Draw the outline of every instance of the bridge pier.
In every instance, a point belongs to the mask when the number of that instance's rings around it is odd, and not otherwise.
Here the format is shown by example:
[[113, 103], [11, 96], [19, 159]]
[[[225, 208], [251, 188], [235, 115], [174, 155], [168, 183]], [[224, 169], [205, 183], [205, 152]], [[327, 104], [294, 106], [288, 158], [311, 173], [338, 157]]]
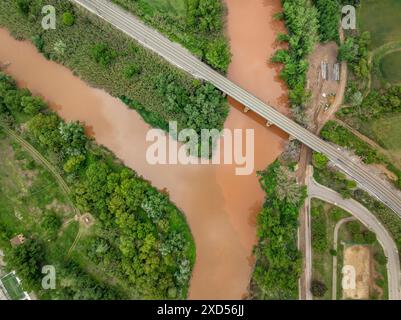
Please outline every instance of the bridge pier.
[[244, 111], [243, 109], [244, 113], [248, 113], [246, 112], [250, 111], [250, 108], [246, 107], [244, 107]]
[[268, 127], [272, 126], [274, 124], [272, 123], [271, 122], [267, 120], [266, 125]]

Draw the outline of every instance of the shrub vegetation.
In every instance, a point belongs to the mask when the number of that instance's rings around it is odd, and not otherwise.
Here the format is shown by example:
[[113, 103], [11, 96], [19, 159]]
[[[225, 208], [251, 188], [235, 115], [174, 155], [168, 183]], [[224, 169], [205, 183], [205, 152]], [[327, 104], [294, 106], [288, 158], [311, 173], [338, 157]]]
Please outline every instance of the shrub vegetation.
[[283, 164], [278, 159], [264, 171], [259, 172], [260, 182], [264, 191], [266, 192], [266, 199], [262, 210], [258, 217], [258, 244], [255, 248], [256, 263], [252, 278], [252, 290], [256, 299], [296, 299], [298, 296], [298, 283], [301, 267], [301, 257], [297, 247], [297, 233], [299, 209], [303, 205], [306, 194], [306, 189], [297, 185], [293, 169], [290, 165]]

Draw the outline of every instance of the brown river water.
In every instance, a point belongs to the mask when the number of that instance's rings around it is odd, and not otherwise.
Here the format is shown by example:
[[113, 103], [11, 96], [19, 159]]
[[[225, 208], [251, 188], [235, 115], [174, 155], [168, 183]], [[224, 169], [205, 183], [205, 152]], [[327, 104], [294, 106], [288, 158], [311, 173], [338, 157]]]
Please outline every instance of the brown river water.
[[[5, 71], [15, 78], [19, 86], [29, 88], [34, 94], [42, 96], [57, 113], [66, 120], [78, 120], [84, 122], [98, 143], [104, 145], [127, 165], [136, 171], [155, 186], [168, 191], [171, 199], [185, 213], [196, 243], [197, 256], [189, 294], [189, 299], [241, 299], [246, 294], [252, 269], [252, 248], [256, 241], [256, 216], [262, 205], [264, 197], [255, 173], [247, 176], [235, 176], [233, 165], [149, 165], [144, 155], [149, 144], [144, 138], [150, 128], [135, 111], [130, 110], [118, 100], [103, 91], [90, 87], [64, 67], [42, 57], [30, 43], [14, 40], [5, 29], [0, 29], [0, 63], [11, 63]], [[228, 77], [265, 101], [277, 105], [284, 111], [286, 107], [285, 89], [277, 77], [277, 70], [268, 64], [267, 60], [274, 51], [276, 32], [283, 28], [279, 23], [272, 21], [272, 14], [279, 10], [279, 0], [227, 0], [228, 11], [227, 32], [231, 40], [233, 58]], [[249, 112], [245, 114], [239, 104], [231, 100], [233, 107], [224, 126], [231, 129], [255, 129], [255, 171], [263, 169], [281, 153], [287, 136], [275, 128], [266, 128], [265, 122]]]

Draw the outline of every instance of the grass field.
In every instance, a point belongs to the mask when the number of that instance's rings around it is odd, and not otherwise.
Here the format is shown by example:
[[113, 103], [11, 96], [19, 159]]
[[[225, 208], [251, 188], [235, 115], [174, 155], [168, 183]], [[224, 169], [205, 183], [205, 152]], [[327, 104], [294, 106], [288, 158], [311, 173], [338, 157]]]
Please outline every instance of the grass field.
[[358, 13], [359, 28], [363, 31], [368, 31], [371, 33], [372, 41], [372, 50], [390, 42], [401, 40], [401, 25], [400, 21], [401, 5], [401, 0], [361, 0], [361, 6]]
[[401, 115], [396, 115], [392, 116], [384, 117], [372, 122], [370, 125], [372, 129], [377, 141], [386, 148], [401, 153], [401, 125], [400, 127], [401, 119]]
[[187, 7], [186, 0], [158, 0], [148, 1], [140, 0], [137, 2], [141, 2], [144, 4], [142, 5], [147, 5], [150, 11], [151, 9], [152, 13], [154, 13], [158, 11], [166, 12], [172, 14], [182, 17], [186, 17], [186, 11]]
[[7, 293], [12, 300], [21, 300], [25, 295], [16, 277], [13, 273], [10, 273], [2, 278], [0, 280], [7, 292]]
[[393, 115], [387, 115], [380, 118], [367, 121], [363, 121], [357, 118], [351, 118], [346, 120], [350, 123], [353, 123], [354, 127], [363, 134], [378, 143], [379, 145], [388, 150], [391, 155], [393, 160], [392, 164], [396, 166], [397, 168], [401, 168], [401, 114], [395, 114]]
[[10, 232], [9, 237], [10, 238], [28, 229], [34, 234], [43, 235], [45, 240], [52, 239], [51, 235], [46, 233], [40, 222], [43, 218], [45, 213], [51, 212], [57, 215], [62, 219], [72, 218], [73, 214], [73, 210], [69, 205], [65, 194], [62, 193], [52, 175], [45, 169], [31, 158], [29, 154], [13, 141], [7, 137], [0, 140], [0, 151], [2, 155], [0, 158], [0, 186], [1, 190], [0, 195], [0, 223]]
[[381, 59], [380, 64], [380, 70], [384, 80], [393, 84], [401, 84], [401, 49], [400, 51], [396, 51], [388, 54]]
[[[36, 162], [32, 158], [21, 146], [2, 133], [0, 137], [0, 186], [0, 224], [9, 234], [0, 236], [0, 247], [5, 248], [10, 245], [8, 240], [14, 236], [21, 233], [27, 236], [41, 239], [44, 246], [46, 260], [55, 265], [66, 260], [68, 252], [77, 236], [79, 229], [79, 223], [73, 220], [75, 212], [70, 206], [66, 196], [59, 188], [54, 178], [46, 169]], [[59, 216], [64, 225], [60, 229], [51, 233], [43, 226], [44, 216], [50, 212]], [[11, 275], [3, 283], [12, 299], [20, 299]], [[77, 254], [85, 254], [84, 249]]]
[[[311, 206], [312, 204], [312, 250], [312, 267], [313, 265], [312, 273], [313, 279], [323, 282], [326, 286], [327, 290], [324, 296], [320, 298], [315, 297], [314, 299], [332, 300], [332, 255], [329, 250], [333, 247], [334, 231], [336, 223], [343, 218], [349, 216], [347, 213], [331, 205], [317, 199], [312, 199]], [[316, 247], [317, 235], [318, 231], [317, 230], [322, 228], [325, 231], [327, 246], [322, 250]]]
[[400, 21], [401, 15], [401, 0], [362, 0], [358, 13], [358, 23], [360, 31], [369, 31], [371, 35], [371, 48], [375, 53], [374, 62], [378, 69], [373, 73], [381, 73], [373, 75], [373, 83], [374, 87], [379, 87], [382, 81], [386, 81], [393, 84], [401, 82], [401, 52], [393, 52], [395, 49], [400, 48], [401, 44], [396, 44], [401, 41], [401, 25]]

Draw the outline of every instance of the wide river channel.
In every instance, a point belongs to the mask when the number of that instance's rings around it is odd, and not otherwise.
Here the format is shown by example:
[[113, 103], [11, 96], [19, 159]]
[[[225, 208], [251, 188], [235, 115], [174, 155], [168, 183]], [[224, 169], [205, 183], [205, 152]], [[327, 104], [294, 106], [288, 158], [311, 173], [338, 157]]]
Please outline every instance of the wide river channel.
[[[246, 294], [253, 266], [252, 249], [256, 242], [256, 216], [264, 202], [264, 194], [259, 185], [255, 172], [267, 167], [283, 150], [287, 136], [275, 128], [267, 128], [264, 121], [251, 113], [243, 113], [243, 107], [230, 99], [232, 106], [225, 127], [229, 129], [254, 129], [255, 141], [255, 170], [251, 175], [241, 176], [235, 175], [235, 165], [149, 165], [145, 156], [149, 144], [144, 137], [150, 128], [135, 111], [129, 109], [118, 100], [101, 90], [92, 88], [66, 68], [44, 58], [30, 42], [15, 41], [5, 29], [0, 29], [0, 63], [10, 63], [6, 70], [17, 82], [19, 86], [28, 88], [36, 95], [42, 96], [57, 113], [67, 121], [78, 120], [84, 123], [98, 143], [104, 145], [128, 166], [160, 189], [167, 189], [171, 199], [185, 213], [196, 243], [197, 255], [189, 295], [189, 299], [241, 299]], [[276, 48], [275, 40], [277, 33], [283, 31], [281, 23], [273, 20], [272, 15], [280, 9], [279, 0], [226, 0], [227, 10], [227, 35], [230, 39], [233, 57], [228, 74], [229, 78], [266, 102], [278, 107], [282, 111], [286, 111], [286, 89], [278, 78], [278, 69], [267, 61]]]

